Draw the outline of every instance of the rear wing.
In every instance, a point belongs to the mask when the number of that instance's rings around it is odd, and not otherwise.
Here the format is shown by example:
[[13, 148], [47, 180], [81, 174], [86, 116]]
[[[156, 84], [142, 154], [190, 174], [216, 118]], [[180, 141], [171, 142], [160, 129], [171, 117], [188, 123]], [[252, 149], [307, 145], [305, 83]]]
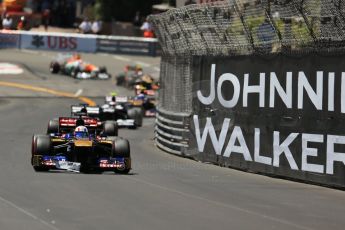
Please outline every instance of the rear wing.
[[149, 96], [155, 96], [156, 95], [156, 91], [154, 90], [144, 90], [144, 94], [145, 94]]
[[105, 98], [105, 102], [108, 103], [112, 102], [121, 103], [126, 103], [128, 102], [130, 98], [127, 96], [106, 96]]
[[94, 117], [98, 117], [101, 111], [100, 107], [95, 106], [81, 105], [72, 105], [71, 108], [71, 116], [85, 116]]
[[136, 99], [133, 97], [129, 99], [129, 103], [134, 106], [142, 106], [143, 105], [143, 101], [141, 100]]
[[66, 133], [73, 132], [73, 131], [76, 127], [77, 121], [78, 119], [82, 119], [84, 122], [84, 126], [88, 128], [89, 130], [89, 132], [95, 131], [97, 132], [102, 127], [102, 123], [97, 119], [89, 117], [80, 118], [64, 117], [60, 117], [59, 120], [59, 128], [60, 132]]
[[[105, 101], [105, 103], [110, 105], [121, 104], [130, 104], [134, 106], [142, 106], [144, 101], [136, 99], [134, 97], [128, 96], [115, 96], [117, 97], [110, 96], [106, 96]], [[103, 108], [103, 112], [105, 111]]]

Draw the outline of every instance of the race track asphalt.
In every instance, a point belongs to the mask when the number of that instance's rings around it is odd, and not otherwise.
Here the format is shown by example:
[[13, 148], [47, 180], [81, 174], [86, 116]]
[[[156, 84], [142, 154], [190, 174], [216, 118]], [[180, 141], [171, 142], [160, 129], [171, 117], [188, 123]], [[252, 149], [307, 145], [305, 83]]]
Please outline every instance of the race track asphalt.
[[[145, 119], [143, 127], [137, 130], [120, 129], [119, 135], [129, 139], [133, 161], [133, 169], [130, 175], [117, 175], [110, 173], [98, 174], [81, 174], [61, 172], [35, 173], [30, 164], [30, 156], [31, 138], [34, 133], [44, 133], [49, 119], [69, 114], [70, 104], [80, 103], [76, 98], [62, 98], [40, 92], [34, 92], [0, 86], [0, 226], [1, 230], [12, 230], [30, 229], [35, 230], [58, 229], [62, 230], [127, 229], [199, 229], [312, 229], [345, 229], [345, 192], [333, 189], [282, 180], [201, 163], [168, 154], [154, 147], [154, 119]], [[102, 96], [115, 86], [106, 82], [85, 81], [76, 83], [73, 79], [64, 77], [57, 79], [46, 71], [48, 53], [37, 54], [29, 60], [30, 54], [12, 50], [0, 51], [0, 62], [22, 63], [24, 67], [30, 65], [31, 70], [25, 69], [24, 74], [16, 76], [0, 75], [0, 81], [6, 81], [38, 85], [73, 92], [81, 86], [84, 96]], [[90, 59], [106, 62], [106, 56], [87, 54]], [[114, 68], [124, 66], [123, 60], [111, 58]], [[153, 68], [158, 65], [159, 59], [144, 59]], [[115, 89], [126, 95], [132, 93], [124, 89]], [[98, 103], [102, 102], [102, 98], [92, 98]], [[132, 60], [144, 58], [133, 56]], [[37, 74], [45, 75], [43, 80]], [[94, 89], [94, 84], [101, 88]]]

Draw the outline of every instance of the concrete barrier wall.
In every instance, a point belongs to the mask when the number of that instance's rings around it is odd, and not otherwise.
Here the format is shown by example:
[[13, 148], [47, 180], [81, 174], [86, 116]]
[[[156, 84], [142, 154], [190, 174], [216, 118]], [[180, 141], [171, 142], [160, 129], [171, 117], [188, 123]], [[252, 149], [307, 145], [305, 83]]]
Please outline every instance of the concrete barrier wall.
[[220, 165], [233, 167], [253, 172], [257, 172], [335, 186], [345, 187], [345, 96], [345, 55], [337, 56], [324, 56], [317, 54], [312, 54], [297, 58], [281, 55], [261, 57], [253, 56], [232, 58], [200, 57], [193, 57], [193, 111], [190, 117], [190, 126], [189, 147], [185, 155], [197, 156], [199, 160], [216, 163]]
[[0, 48], [19, 48], [20, 44], [20, 35], [18, 34], [4, 33], [0, 33]]
[[159, 54], [159, 48], [157, 40], [153, 38], [140, 38], [136, 37], [114, 36], [91, 35], [62, 33], [56, 33], [21, 31], [8, 31], [4, 30], [0, 32], [0, 48], [15, 48], [26, 49], [45, 50], [63, 52], [102, 52], [118, 54], [129, 54], [151, 56], [155, 56]]
[[345, 135], [344, 128], [345, 96], [345, 39], [344, 20], [340, 5], [331, 0], [319, 1], [240, 1], [230, 0], [212, 4], [192, 5], [150, 17], [162, 49], [162, 56], [158, 116], [156, 124], [156, 140], [157, 146], [171, 153], [192, 158], [201, 161], [243, 170], [327, 185], [345, 187]]

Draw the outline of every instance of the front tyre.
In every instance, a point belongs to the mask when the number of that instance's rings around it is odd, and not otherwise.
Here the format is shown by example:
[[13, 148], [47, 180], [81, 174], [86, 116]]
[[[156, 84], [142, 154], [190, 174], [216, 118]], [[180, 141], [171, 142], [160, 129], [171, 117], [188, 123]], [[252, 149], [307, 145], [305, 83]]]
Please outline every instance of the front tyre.
[[51, 141], [49, 136], [47, 135], [34, 135], [32, 139], [32, 153], [31, 164], [32, 164], [35, 171], [38, 172], [44, 172], [49, 170], [49, 168], [43, 165], [41, 165], [37, 157], [38, 156], [46, 155], [50, 155], [51, 147]]
[[76, 68], [72, 68], [71, 73], [71, 77], [75, 78], [76, 80], [78, 76], [78, 75], [80, 72], [80, 71], [79, 67], [74, 67]]
[[51, 149], [51, 143], [50, 136], [48, 135], [35, 135], [33, 136], [32, 149], [32, 155], [50, 155]]

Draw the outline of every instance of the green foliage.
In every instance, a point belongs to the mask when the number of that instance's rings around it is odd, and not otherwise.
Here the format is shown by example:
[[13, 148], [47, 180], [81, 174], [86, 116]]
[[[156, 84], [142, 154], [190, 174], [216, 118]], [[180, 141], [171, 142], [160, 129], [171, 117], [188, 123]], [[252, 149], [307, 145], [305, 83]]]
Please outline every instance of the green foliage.
[[226, 32], [230, 34], [243, 35], [244, 33], [244, 28], [242, 23], [239, 19], [238, 21], [231, 23], [231, 24], [226, 30]]
[[96, 18], [101, 20], [107, 22], [111, 21], [113, 17], [113, 10], [116, 6], [117, 1], [109, 0], [97, 0], [94, 7]]
[[285, 27], [290, 25], [291, 26], [291, 30], [294, 38], [303, 43], [307, 42], [312, 40], [309, 30], [306, 24], [302, 21], [296, 21], [294, 18], [289, 24], [285, 24], [285, 23], [283, 20], [279, 19], [280, 20], [275, 20], [275, 25], [282, 35], [284, 38], [285, 31]]
[[251, 17], [246, 19], [246, 22], [248, 26], [249, 31], [252, 33], [256, 32], [252, 30], [256, 30], [260, 25], [264, 23], [265, 19], [265, 17], [263, 16], [260, 17]]
[[254, 43], [258, 43], [259, 41], [259, 39], [257, 35], [257, 30], [259, 26], [263, 24], [266, 18], [263, 16], [256, 16], [254, 17], [250, 17], [245, 20], [246, 23], [250, 32], [252, 35], [253, 41]]

